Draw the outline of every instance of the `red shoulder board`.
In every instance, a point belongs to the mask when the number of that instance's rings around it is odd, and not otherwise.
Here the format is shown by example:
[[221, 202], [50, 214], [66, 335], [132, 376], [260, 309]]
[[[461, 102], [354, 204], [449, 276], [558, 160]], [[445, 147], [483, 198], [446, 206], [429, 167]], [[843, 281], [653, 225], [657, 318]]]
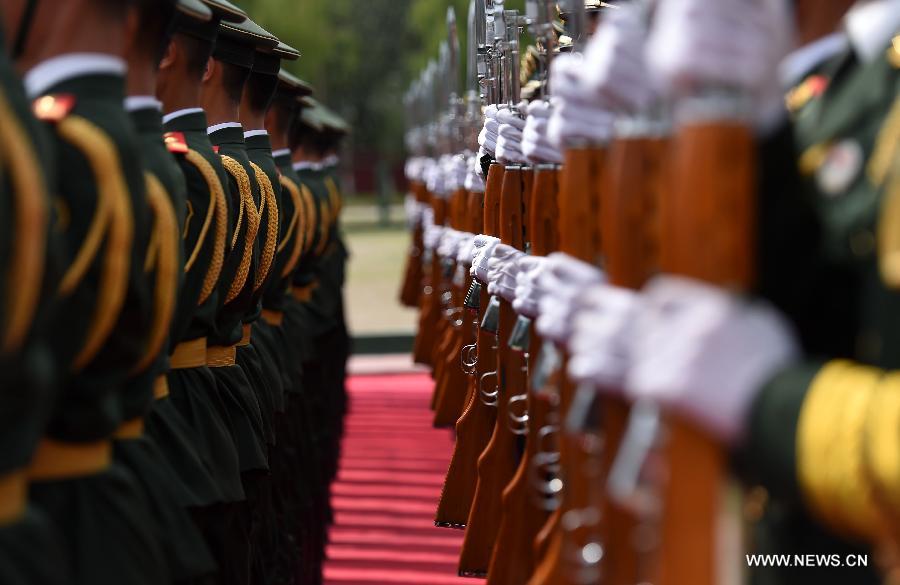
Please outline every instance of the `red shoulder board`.
[[36, 99], [32, 105], [34, 115], [40, 120], [48, 122], [59, 122], [69, 114], [76, 104], [76, 99], [74, 95], [68, 94], [57, 94], [55, 95], [46, 95]]
[[180, 132], [167, 132], [164, 136], [166, 146], [169, 151], [176, 154], [183, 154], [187, 153], [189, 149], [184, 134]]
[[214, 152], [217, 154], [219, 153], [220, 147], [218, 145], [214, 145], [213, 148]]

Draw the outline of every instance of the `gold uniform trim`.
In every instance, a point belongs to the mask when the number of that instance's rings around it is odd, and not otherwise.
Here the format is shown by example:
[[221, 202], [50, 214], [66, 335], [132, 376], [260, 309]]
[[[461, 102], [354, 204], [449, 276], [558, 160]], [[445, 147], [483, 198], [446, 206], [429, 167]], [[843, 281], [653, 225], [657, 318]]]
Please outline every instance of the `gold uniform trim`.
[[864, 454], [867, 474], [879, 501], [886, 508], [892, 519], [900, 518], [900, 373], [894, 372], [886, 375], [873, 394], [869, 404], [865, 434], [865, 447]]
[[27, 503], [28, 477], [24, 471], [17, 471], [6, 474], [0, 477], [0, 526], [8, 526], [17, 522], [23, 517], [26, 511]]
[[292, 293], [295, 299], [300, 302], [309, 302], [312, 298], [313, 293], [318, 286], [318, 282], [315, 281], [305, 286], [293, 286]]
[[25, 339], [37, 309], [42, 281], [48, 222], [48, 205], [46, 185], [31, 141], [16, 117], [4, 94], [0, 91], [0, 127], [3, 131], [3, 139], [8, 147], [0, 149], [3, 167], [9, 175], [12, 183], [15, 202], [15, 223], [11, 233], [12, 237], [9, 272], [7, 286], [6, 326], [0, 339], [0, 351], [10, 352], [19, 348]]
[[176, 215], [168, 194], [159, 179], [150, 173], [145, 173], [147, 201], [155, 219], [151, 240], [144, 269], [147, 273], [155, 270], [156, 275], [154, 295], [154, 318], [146, 349], [142, 358], [132, 369], [133, 374], [141, 372], [151, 365], [161, 351], [167, 339], [175, 308], [178, 282], [178, 255], [179, 233]]
[[33, 482], [53, 481], [83, 477], [98, 474], [109, 468], [112, 462], [112, 445], [110, 441], [106, 440], [89, 443], [66, 443], [47, 438], [40, 441], [28, 471], [28, 478]]
[[213, 166], [199, 152], [189, 149], [185, 156], [186, 160], [196, 168], [206, 183], [209, 190], [210, 198], [209, 207], [196, 243], [185, 265], [184, 272], [189, 272], [195, 263], [205, 242], [211, 224], [215, 219], [214, 245], [212, 257], [198, 300], [198, 306], [206, 302], [216, 287], [224, 264], [225, 247], [227, 236], [227, 205], [223, 186]]
[[178, 343], [169, 359], [171, 370], [190, 369], [205, 366], [207, 361], [207, 339], [206, 337]]
[[225, 367], [235, 365], [236, 361], [236, 346], [212, 346], [207, 349], [207, 364], [209, 368]]
[[289, 195], [293, 203], [294, 213], [283, 240], [279, 247], [279, 254], [292, 241], [289, 258], [285, 263], [280, 277], [284, 278], [294, 271], [298, 263], [304, 248], [307, 236], [309, 217], [305, 212], [305, 206], [298, 185], [288, 177], [282, 176], [281, 183], [284, 189]]
[[145, 427], [144, 419], [141, 417], [122, 423], [114, 434], [114, 438], [118, 440], [133, 440], [141, 438], [143, 436]]
[[225, 299], [225, 303], [229, 303], [237, 297], [245, 285], [249, 276], [250, 268], [253, 252], [253, 246], [259, 229], [260, 219], [253, 199], [251, 186], [249, 177], [242, 165], [232, 158], [227, 156], [222, 156], [223, 164], [226, 170], [237, 182], [239, 187], [241, 203], [241, 211], [232, 244], [232, 249], [236, 245], [236, 241], [243, 215], [246, 214], [248, 225], [244, 245], [243, 254], [234, 280], [231, 285]]
[[342, 201], [339, 190], [333, 178], [329, 176], [325, 178], [324, 182], [329, 194], [329, 201], [334, 220], [340, 215], [342, 208]]
[[242, 324], [242, 337], [240, 341], [235, 345], [238, 347], [244, 347], [248, 346], [251, 342], [252, 334], [252, 324]]
[[261, 167], [251, 162], [261, 193], [261, 202], [258, 212], [261, 219], [265, 209], [267, 213], [267, 220], [265, 240], [262, 250], [259, 268], [255, 276], [253, 287], [254, 292], [258, 291], [264, 283], [271, 269], [277, 251], [279, 231], [279, 211], [273, 185], [268, 177]]
[[880, 370], [840, 360], [830, 362], [823, 367], [813, 381], [803, 405], [798, 423], [796, 442], [798, 480], [811, 510], [825, 523], [841, 533], [857, 538], [877, 540], [881, 532], [878, 510], [874, 503], [872, 490], [866, 478], [863, 443], [868, 408], [882, 374]]
[[79, 149], [88, 160], [97, 181], [97, 208], [87, 236], [73, 262], [63, 277], [59, 290], [62, 297], [70, 294], [80, 283], [99, 251], [101, 243], [105, 235], [106, 245], [93, 321], [72, 366], [76, 371], [86, 366], [94, 358], [110, 335], [124, 303], [130, 267], [134, 229], [131, 205], [127, 186], [121, 170], [119, 156], [110, 138], [93, 123], [79, 116], [69, 116], [58, 123], [56, 127], [61, 138]]
[[306, 185], [301, 183], [300, 188], [301, 195], [305, 212], [307, 218], [303, 249], [304, 254], [311, 251], [315, 239], [316, 231], [316, 200], [311, 190]]
[[269, 324], [275, 327], [280, 327], [283, 323], [284, 317], [284, 313], [280, 311], [271, 310], [263, 309], [261, 313], [261, 318]]
[[167, 378], [165, 375], [159, 375], [154, 381], [153, 391], [155, 400], [161, 400], [166, 398], [170, 395], [170, 391]]

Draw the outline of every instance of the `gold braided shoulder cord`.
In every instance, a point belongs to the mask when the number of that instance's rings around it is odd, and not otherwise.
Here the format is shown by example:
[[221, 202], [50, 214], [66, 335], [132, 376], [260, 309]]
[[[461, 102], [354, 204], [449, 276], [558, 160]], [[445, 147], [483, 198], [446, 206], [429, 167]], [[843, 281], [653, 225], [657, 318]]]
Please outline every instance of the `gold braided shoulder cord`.
[[261, 219], [264, 209], [267, 209], [266, 239], [262, 251], [259, 269], [256, 273], [252, 291], [257, 292], [265, 281], [273, 263], [277, 251], [279, 230], [279, 211], [273, 185], [268, 177], [261, 167], [251, 162], [261, 191], [261, 201], [259, 213]]
[[227, 205], [223, 187], [217, 174], [211, 164], [197, 151], [189, 149], [186, 154], [186, 160], [197, 168], [207, 185], [210, 199], [208, 210], [197, 241], [184, 267], [184, 273], [189, 272], [195, 263], [203, 246], [214, 217], [215, 221], [214, 246], [212, 258], [208, 268], [197, 304], [202, 305], [209, 297], [215, 289], [223, 267], [226, 241], [227, 237]]
[[329, 176], [325, 178], [325, 184], [329, 194], [329, 200], [332, 212], [332, 220], [336, 220], [340, 214], [342, 207], [342, 202], [339, 190], [333, 178]]
[[317, 256], [322, 256], [326, 249], [330, 239], [330, 234], [332, 222], [332, 211], [327, 203], [323, 201], [320, 206], [320, 239], [317, 245], [315, 252]]
[[176, 302], [178, 279], [178, 252], [179, 232], [176, 215], [168, 194], [157, 177], [149, 173], [145, 173], [146, 194], [148, 203], [155, 220], [151, 242], [144, 268], [146, 272], [156, 271], [156, 284], [154, 294], [154, 319], [144, 355], [134, 367], [131, 373], [140, 373], [147, 369], [155, 360], [167, 338]]
[[94, 317], [81, 349], [73, 361], [72, 368], [77, 371], [89, 364], [100, 350], [112, 331], [124, 304], [130, 268], [134, 230], [134, 222], [128, 188], [121, 169], [119, 155], [111, 139], [93, 123], [79, 116], [70, 116], [57, 123], [57, 130], [61, 138], [80, 150], [87, 158], [97, 182], [97, 198], [95, 215], [88, 233], [74, 261], [64, 276], [59, 291], [62, 296], [72, 293], [81, 281], [96, 256], [105, 233], [106, 245]]
[[[235, 278], [226, 296], [225, 303], [229, 303], [237, 297], [245, 285], [249, 275], [253, 252], [253, 246], [258, 232], [260, 219], [253, 199], [249, 176], [242, 165], [232, 158], [227, 156], [222, 156], [223, 164], [226, 170], [238, 183], [241, 201], [241, 215], [246, 214], [248, 223], [243, 253]], [[236, 246], [236, 240], [240, 227], [241, 220], [240, 216], [233, 240], [232, 247]]]
[[294, 209], [294, 213], [284, 238], [279, 247], [279, 254], [289, 241], [293, 242], [288, 260], [284, 265], [281, 275], [282, 278], [286, 277], [295, 269], [303, 249], [307, 229], [306, 224], [308, 220], [303, 211], [303, 203], [298, 186], [288, 177], [280, 176], [281, 183], [291, 198]]
[[891, 520], [893, 526], [900, 517], [900, 372], [891, 372], [884, 377], [874, 393], [867, 413], [864, 455], [867, 475], [874, 488], [879, 503]]
[[883, 372], [877, 369], [840, 360], [827, 363], [813, 380], [802, 408], [797, 429], [796, 446], [799, 483], [813, 512], [829, 526], [848, 536], [876, 541], [882, 533], [878, 510], [873, 502], [873, 491], [865, 470], [864, 459], [864, 444], [866, 417], [870, 403]]
[[48, 206], [46, 185], [30, 140], [17, 119], [4, 94], [0, 91], [0, 128], [3, 132], [3, 143], [7, 146], [0, 151], [2, 158], [0, 165], [10, 174], [15, 202], [15, 225], [12, 231], [12, 242], [7, 290], [6, 327], [0, 339], [0, 350], [7, 353], [18, 349], [24, 341], [35, 314], [39, 298], [42, 281], [48, 224]]
[[305, 254], [311, 251], [314, 241], [316, 233], [316, 202], [313, 194], [309, 187], [302, 183], [299, 185], [306, 219], [306, 227], [304, 235], [303, 252]]

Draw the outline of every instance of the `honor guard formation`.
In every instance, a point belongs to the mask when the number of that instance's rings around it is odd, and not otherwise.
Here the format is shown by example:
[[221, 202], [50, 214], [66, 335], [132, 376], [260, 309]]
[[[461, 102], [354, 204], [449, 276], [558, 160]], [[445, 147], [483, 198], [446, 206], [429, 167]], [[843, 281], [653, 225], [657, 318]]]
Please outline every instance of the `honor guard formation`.
[[0, 340], [0, 583], [6, 585], [320, 584], [326, 534], [330, 521], [329, 486], [335, 475], [345, 404], [344, 380], [348, 343], [341, 300], [346, 254], [339, 227], [342, 199], [336, 171], [337, 151], [349, 128], [334, 114], [311, 97], [314, 89], [282, 68], [301, 54], [253, 22], [241, 8], [224, 0], [3, 0], [0, 66]]
[[[455, 428], [455, 446], [434, 518], [439, 529], [465, 530], [457, 572], [496, 585], [830, 585], [900, 583], [900, 70], [900, 1], [894, 0], [527, 0], [524, 13], [510, 9], [511, 0], [471, 0], [466, 46], [460, 51], [455, 17], [449, 13], [447, 43], [406, 93], [409, 196], [406, 205], [412, 240], [399, 299], [420, 312], [413, 359], [432, 368], [434, 426]], [[468, 68], [464, 88], [455, 84], [459, 62]]]

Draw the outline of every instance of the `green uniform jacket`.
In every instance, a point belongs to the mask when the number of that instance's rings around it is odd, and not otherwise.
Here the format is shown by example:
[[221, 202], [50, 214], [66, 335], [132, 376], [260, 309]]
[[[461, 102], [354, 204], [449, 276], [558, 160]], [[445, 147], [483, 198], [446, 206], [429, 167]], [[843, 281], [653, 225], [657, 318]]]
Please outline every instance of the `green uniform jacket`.
[[[146, 342], [152, 326], [152, 285], [143, 270], [152, 220], [145, 197], [143, 168], [137, 154], [139, 147], [130, 119], [124, 109], [124, 78], [113, 74], [94, 74], [67, 79], [45, 93], [71, 101], [71, 109], [60, 121], [48, 120], [58, 157], [58, 186], [64, 242], [69, 253], [66, 269], [71, 274], [73, 261], [83, 250], [101, 200], [109, 200], [120, 212], [106, 227], [107, 238], [90, 259], [87, 270], [73, 278], [69, 289], [63, 292], [55, 329], [63, 366], [71, 372], [61, 389], [49, 430], [50, 436], [59, 440], [77, 442], [108, 438], [124, 420], [123, 402], [145, 402], [152, 396], [152, 379], [142, 384], [126, 384], [132, 369], [144, 356]], [[132, 222], [131, 245], [125, 248], [109, 243], [122, 219]], [[111, 177], [121, 177], [116, 188], [103, 193], [98, 187], [100, 180]], [[123, 272], [112, 263], [116, 257], [127, 260], [128, 270]], [[110, 301], [120, 294], [125, 295], [117, 312]], [[88, 341], [99, 347], [96, 351], [85, 352]], [[101, 153], [88, 154], [89, 150], [104, 147]]]
[[[866, 66], [844, 55], [824, 67], [821, 74], [831, 81], [825, 93], [804, 107], [795, 120], [794, 129], [786, 128], [764, 145], [761, 202], [760, 292], [774, 302], [794, 323], [807, 357], [777, 374], [764, 389], [754, 406], [746, 448], [740, 456], [752, 479], [767, 487], [770, 497], [764, 517], [757, 527], [755, 552], [781, 554], [834, 554], [866, 553], [866, 546], [824, 527], [814, 519], [809, 502], [798, 481], [797, 431], [803, 405], [812, 381], [826, 362], [841, 358], [886, 369], [900, 368], [900, 297], [880, 274], [878, 241], [884, 226], [884, 174], [873, 173], [872, 160], [878, 155], [884, 122], [895, 102], [900, 81], [900, 71], [884, 57]], [[753, 571], [754, 583], [777, 584], [878, 583], [871, 554], [868, 569], [761, 568]]]

